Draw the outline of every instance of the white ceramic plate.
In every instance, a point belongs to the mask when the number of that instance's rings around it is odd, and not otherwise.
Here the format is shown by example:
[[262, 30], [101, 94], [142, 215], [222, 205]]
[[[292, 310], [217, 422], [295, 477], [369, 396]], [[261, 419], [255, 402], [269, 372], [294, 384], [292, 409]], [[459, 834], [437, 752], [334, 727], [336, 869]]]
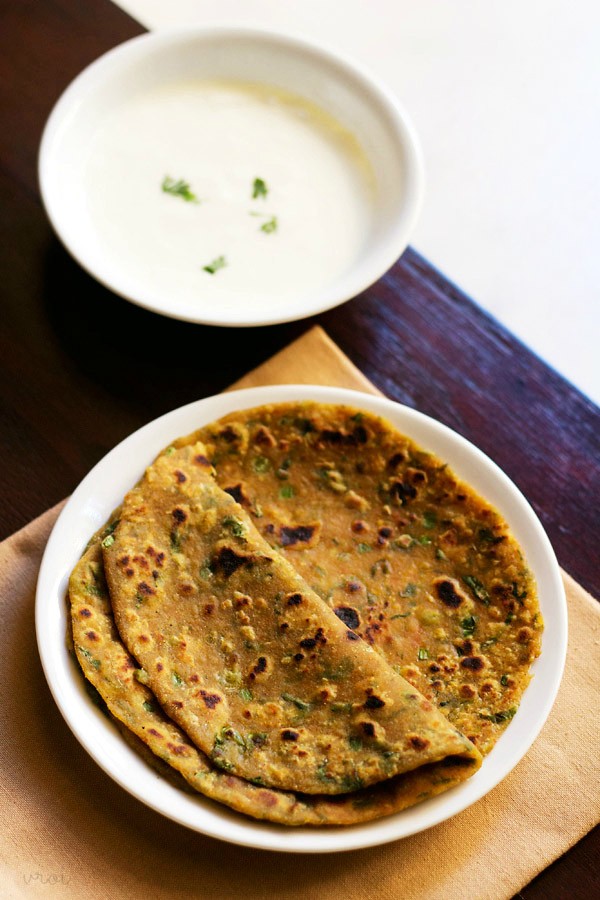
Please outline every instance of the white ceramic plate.
[[[383, 275], [406, 248], [420, 208], [423, 190], [423, 170], [417, 138], [406, 113], [392, 93], [358, 65], [329, 50], [296, 37], [241, 27], [210, 27], [146, 34], [118, 46], [87, 67], [66, 90], [53, 110], [44, 131], [39, 158], [39, 178], [42, 198], [54, 229], [74, 258], [94, 277], [121, 296], [150, 310], [188, 321], [227, 326], [247, 326], [289, 321], [321, 312], [354, 297]], [[111, 116], [129, 101], [172, 86], [211, 79], [258, 83], [286, 91], [313, 101], [357, 138], [372, 167], [376, 180], [373, 215], [364, 219], [365, 234], [355, 256], [337, 277], [267, 307], [260, 299], [231, 306], [203, 299], [201, 283], [191, 296], [173, 278], [168, 289], [159, 289], [145, 268], [129, 269], [127, 255], [107, 247], [91, 209], [86, 183], [86, 162], [90, 146]]]
[[[540, 523], [527, 501], [503, 472], [477, 448], [437, 421], [392, 401], [344, 389], [301, 385], [256, 388], [218, 395], [182, 407], [141, 428], [112, 450], [84, 479], [65, 506], [53, 530], [42, 561], [36, 598], [36, 626], [39, 650], [47, 680], [61, 712], [77, 738], [97, 762], [120, 785], [149, 806], [180, 823], [205, 834], [238, 844], [279, 851], [324, 853], [373, 846], [411, 835], [444, 821], [478, 800], [506, 776], [525, 754], [549, 715], [561, 679], [567, 647], [567, 608], [556, 558]], [[534, 677], [523, 698], [517, 714], [480, 769], [470, 780], [439, 796], [390, 817], [365, 824], [321, 829], [290, 828], [257, 822], [197, 796], [184, 794], [160, 778], [125, 744], [115, 728], [91, 702], [65, 645], [67, 607], [65, 600], [68, 578], [91, 535], [102, 525], [160, 450], [173, 440], [232, 411], [267, 403], [302, 399], [351, 404], [388, 418], [399, 430], [449, 463], [455, 472], [496, 507], [509, 522], [537, 580], [540, 604], [545, 623], [541, 655], [533, 666]]]

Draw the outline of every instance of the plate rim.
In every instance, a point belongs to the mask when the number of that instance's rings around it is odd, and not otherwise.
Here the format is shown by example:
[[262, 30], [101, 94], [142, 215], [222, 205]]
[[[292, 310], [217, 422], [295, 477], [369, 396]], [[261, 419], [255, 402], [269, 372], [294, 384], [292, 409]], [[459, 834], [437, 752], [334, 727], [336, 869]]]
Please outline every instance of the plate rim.
[[[35, 621], [38, 650], [47, 683], [63, 718], [83, 748], [114, 781], [143, 803], [176, 822], [201, 833], [239, 845], [280, 852], [313, 853], [339, 852], [376, 846], [407, 837], [447, 820], [482, 798], [510, 773], [531, 747], [546, 721], [557, 695], [565, 665], [568, 631], [566, 596], [556, 557], [541, 523], [524, 495], [494, 461], [460, 434], [434, 418], [396, 401], [352, 389], [320, 385], [268, 385], [216, 394], [171, 410], [131, 433], [104, 456], [81, 481], [61, 511], [51, 533], [42, 558], [36, 590]], [[69, 707], [62, 694], [63, 683], [78, 675], [66, 649], [63, 627], [61, 649], [49, 643], [48, 624], [54, 628], [50, 614], [58, 609], [58, 619], [67, 622], [64, 589], [70, 572], [92, 532], [84, 530], [82, 543], [76, 547], [73, 534], [88, 528], [95, 515], [99, 528], [123, 497], [93, 505], [94, 485], [99, 486], [117, 460], [126, 467], [120, 478], [131, 486], [160, 450], [177, 437], [232, 411], [288, 400], [314, 400], [366, 408], [391, 420], [393, 425], [423, 447], [423, 441], [415, 438], [408, 427], [395, 424], [393, 412], [411, 426], [452, 442], [457, 454], [464, 453], [467, 466], [475, 460], [510, 494], [532, 532], [545, 566], [544, 576], [551, 598], [545, 602], [553, 606], [553, 647], [544, 651], [544, 638], [548, 632], [547, 621], [542, 640], [542, 654], [533, 665], [534, 671], [553, 649], [549, 685], [533, 678], [521, 701], [521, 707], [537, 682], [541, 699], [534, 711], [534, 721], [516, 750], [506, 738], [519, 720], [517, 716], [495, 746], [504, 750], [502, 763], [496, 753], [495, 775], [487, 774], [486, 765], [495, 751], [487, 756], [481, 769], [472, 778], [453, 789], [415, 807], [372, 822], [322, 828], [279, 826], [255, 820], [229, 810], [213, 810], [216, 804], [201, 795], [191, 797], [193, 810], [200, 807], [200, 821], [192, 821], [168, 806], [172, 786], [159, 791], [159, 801], [131, 782], [105, 748], [99, 749], [75, 718], [75, 710]], [[118, 733], [86, 696], [84, 702], [103, 732]], [[186, 421], [198, 414], [198, 421], [180, 431], [177, 425], [165, 441], [161, 436], [178, 420]], [[151, 450], [142, 464], [137, 460], [136, 447], [150, 437]], [[124, 759], [136, 768], [136, 754], [121, 739]], [[151, 777], [142, 781], [167, 783], [148, 768]], [[74, 678], [70, 688], [81, 695], [84, 683], [77, 685]], [[210, 828], [202, 819], [205, 814], [215, 819]], [[63, 670], [53, 670], [57, 652]], [[464, 479], [454, 459], [449, 465]], [[186, 808], [187, 802], [174, 806]]]

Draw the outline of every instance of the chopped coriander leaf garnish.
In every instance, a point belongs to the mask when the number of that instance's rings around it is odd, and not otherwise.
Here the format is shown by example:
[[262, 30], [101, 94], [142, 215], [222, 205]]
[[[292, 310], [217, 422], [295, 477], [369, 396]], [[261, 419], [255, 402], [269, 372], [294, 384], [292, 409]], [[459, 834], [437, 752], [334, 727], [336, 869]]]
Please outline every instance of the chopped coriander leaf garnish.
[[264, 180], [260, 178], [255, 178], [253, 183], [252, 194], [252, 199], [266, 198], [268, 192], [268, 188]]
[[289, 499], [293, 497], [295, 492], [293, 486], [289, 484], [284, 484], [280, 489], [279, 494], [280, 498], [285, 499]]
[[425, 648], [419, 648], [417, 656], [420, 661], [426, 660], [429, 659], [429, 653], [427, 649]]
[[271, 218], [260, 226], [260, 230], [266, 234], [270, 234], [276, 231], [278, 227], [278, 221], [276, 216], [272, 216]]
[[482, 650], [488, 649], [491, 646], [498, 642], [498, 636], [492, 636], [492, 637], [482, 642], [480, 646]]
[[311, 707], [310, 703], [302, 700], [288, 693], [282, 693], [281, 696], [282, 699], [293, 704], [297, 708], [302, 711], [308, 711]]
[[228, 528], [234, 536], [238, 537], [242, 537], [245, 532], [245, 528], [242, 522], [236, 519], [232, 516], [226, 516], [222, 523], [224, 527]]
[[192, 191], [189, 183], [182, 179], [174, 179], [169, 176], [165, 176], [162, 183], [162, 191], [181, 198], [187, 202], [198, 203], [200, 202], [196, 196]]
[[88, 662], [97, 670], [100, 668], [101, 664], [100, 660], [94, 657], [90, 651], [86, 648], [78, 644], [78, 649]]
[[271, 466], [270, 460], [266, 456], [259, 455], [252, 460], [252, 466], [255, 472], [260, 473], [264, 473], [268, 471]]
[[223, 268], [227, 266], [227, 262], [225, 256], [219, 256], [210, 263], [203, 267], [203, 271], [204, 271], [210, 274], [215, 274], [218, 270]]
[[472, 615], [462, 619], [461, 625], [463, 632], [463, 637], [472, 637], [474, 633], [476, 626], [476, 618]]
[[480, 718], [493, 722], [495, 724], [500, 724], [509, 721], [513, 718], [517, 711], [517, 707], [512, 707], [507, 710], [494, 713], [490, 715], [480, 714]]
[[469, 575], [465, 575], [462, 580], [471, 590], [476, 598], [485, 605], [488, 606], [490, 602], [490, 598], [488, 592], [483, 584], [476, 577]]

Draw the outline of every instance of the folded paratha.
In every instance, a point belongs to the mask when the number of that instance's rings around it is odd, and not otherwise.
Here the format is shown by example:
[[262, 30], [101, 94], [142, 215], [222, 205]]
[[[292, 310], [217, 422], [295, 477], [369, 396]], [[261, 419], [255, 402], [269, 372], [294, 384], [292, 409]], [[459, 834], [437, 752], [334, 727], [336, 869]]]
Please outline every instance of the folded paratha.
[[218, 484], [241, 504], [270, 545], [289, 560], [300, 575], [355, 633], [374, 648], [484, 752], [488, 752], [511, 720], [530, 677], [530, 664], [539, 655], [543, 625], [534, 581], [518, 545], [500, 514], [455, 476], [443, 461], [420, 448], [377, 415], [344, 406], [293, 402], [236, 412], [175, 443], [176, 447], [201, 439], [214, 466]]
[[459, 757], [469, 766], [479, 757], [475, 748], [326, 605], [258, 532], [246, 512], [214, 483], [203, 445], [190, 445], [163, 455], [147, 471], [143, 481], [126, 496], [119, 523], [104, 545], [104, 564], [118, 630], [130, 653], [143, 666], [145, 679], [168, 714], [217, 767], [259, 784], [310, 794], [342, 794], [445, 759]]
[[[118, 518], [118, 511], [112, 523], [96, 535], [71, 575], [69, 592], [73, 645], [84, 675], [98, 692], [117, 722], [126, 741], [150, 763], [152, 757], [182, 776], [195, 791], [252, 817], [286, 825], [349, 825], [392, 814], [449, 789], [472, 775], [480, 765], [479, 754], [450, 757], [380, 783], [370, 788], [339, 796], [308, 796], [256, 786], [216, 767], [203, 752], [196, 748], [181, 729], [165, 715], [152, 691], [139, 680], [142, 673], [122, 643], [115, 625], [103, 568], [101, 541], [109, 543]], [[157, 771], [164, 776], [166, 771], [162, 767]]]

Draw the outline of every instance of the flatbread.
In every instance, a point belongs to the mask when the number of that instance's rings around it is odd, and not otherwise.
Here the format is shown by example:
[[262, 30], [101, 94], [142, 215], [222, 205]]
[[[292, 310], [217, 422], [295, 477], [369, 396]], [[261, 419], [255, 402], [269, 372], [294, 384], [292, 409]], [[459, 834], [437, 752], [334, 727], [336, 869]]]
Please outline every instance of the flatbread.
[[213, 482], [203, 445], [190, 445], [161, 456], [147, 471], [143, 481], [126, 496], [119, 524], [104, 546], [105, 570], [118, 629], [129, 650], [145, 670], [147, 682], [165, 710], [218, 767], [258, 783], [310, 794], [343, 794], [448, 757], [478, 760], [477, 750], [352, 630], [305, 584], [292, 567], [269, 547], [240, 506]]
[[291, 826], [351, 825], [392, 814], [449, 789], [469, 777], [480, 765], [479, 759], [464, 756], [446, 759], [351, 794], [333, 798], [325, 796], [304, 796], [257, 786], [216, 768], [205, 755], [192, 744], [182, 730], [163, 713], [155, 696], [139, 679], [143, 674], [122, 643], [115, 625], [103, 568], [101, 540], [110, 540], [117, 519], [96, 535], [71, 575], [69, 593], [73, 646], [83, 674], [105, 703], [110, 714], [114, 717], [125, 740], [166, 778], [171, 770], [196, 791], [237, 811], [255, 818]]
[[178, 447], [200, 439], [205, 442], [219, 485], [240, 503], [269, 544], [289, 560], [300, 575], [355, 633], [377, 650], [484, 753], [489, 751], [515, 714], [530, 675], [530, 664], [539, 655], [543, 625], [534, 580], [518, 545], [500, 514], [453, 474], [443, 461], [415, 445], [386, 421], [370, 413], [347, 407], [308, 402], [279, 404], [233, 413], [174, 444]]

